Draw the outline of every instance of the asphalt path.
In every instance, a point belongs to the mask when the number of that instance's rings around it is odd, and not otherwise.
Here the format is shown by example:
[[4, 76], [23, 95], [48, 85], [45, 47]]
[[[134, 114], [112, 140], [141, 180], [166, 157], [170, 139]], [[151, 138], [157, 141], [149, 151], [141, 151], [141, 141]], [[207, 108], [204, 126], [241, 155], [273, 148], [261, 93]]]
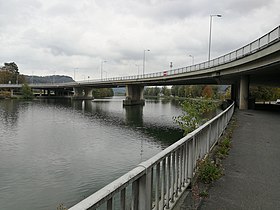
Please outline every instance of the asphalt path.
[[252, 110], [237, 110], [235, 114], [237, 119], [237, 126], [233, 132], [232, 145], [229, 155], [223, 162], [223, 166], [225, 170], [225, 175], [211, 186], [209, 193], [209, 197], [205, 199], [199, 209], [204, 210], [261, 210], [280, 210], [280, 112], [275, 112]]

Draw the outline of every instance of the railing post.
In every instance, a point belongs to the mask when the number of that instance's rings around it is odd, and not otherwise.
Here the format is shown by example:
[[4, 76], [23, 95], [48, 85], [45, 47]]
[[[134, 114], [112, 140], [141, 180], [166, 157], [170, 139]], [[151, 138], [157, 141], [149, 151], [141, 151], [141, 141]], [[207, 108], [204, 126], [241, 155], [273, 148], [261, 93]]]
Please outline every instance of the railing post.
[[167, 163], [167, 167], [165, 168], [167, 168], [166, 175], [167, 179], [166, 188], [166, 209], [169, 209], [169, 205], [170, 193], [170, 181], [171, 177], [170, 170], [170, 160], [171, 156], [167, 156], [166, 159]]
[[193, 161], [194, 157], [194, 138], [191, 138], [193, 139], [189, 142], [188, 147], [188, 177], [191, 181], [193, 177], [194, 159]]
[[122, 189], [124, 190], [121, 190], [120, 202], [121, 202], [121, 210], [125, 210], [126, 208], [126, 188]]
[[155, 210], [159, 210], [159, 196], [160, 198], [159, 194], [160, 180], [160, 163], [157, 163], [156, 167], [156, 171], [155, 186]]
[[148, 168], [150, 169], [146, 169], [146, 174], [142, 176], [139, 180], [139, 210], [151, 210], [152, 208], [152, 182], [153, 176], [152, 168]]
[[172, 169], [171, 184], [171, 201], [173, 204], [174, 200], [174, 191], [175, 175], [175, 156], [174, 152], [173, 152], [170, 157], [171, 157], [172, 163], [171, 162]]
[[111, 197], [107, 202], [107, 210], [113, 210], [113, 200]]
[[163, 159], [162, 162], [162, 180], [160, 181], [162, 181], [161, 185], [162, 183], [161, 188], [161, 207], [163, 207], [165, 202], [165, 198], [166, 186], [166, 165], [165, 161], [167, 160]]
[[140, 209], [138, 208], [139, 198], [138, 200], [139, 196], [139, 180], [137, 180], [133, 182], [132, 185], [132, 197], [131, 210], [136, 210]]

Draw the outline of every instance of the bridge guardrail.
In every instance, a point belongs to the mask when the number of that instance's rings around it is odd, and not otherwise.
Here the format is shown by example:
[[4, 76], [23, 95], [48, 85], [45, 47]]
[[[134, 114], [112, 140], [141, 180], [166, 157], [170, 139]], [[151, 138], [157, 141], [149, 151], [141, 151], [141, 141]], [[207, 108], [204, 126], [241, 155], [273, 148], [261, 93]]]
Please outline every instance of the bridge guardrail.
[[234, 112], [234, 102], [224, 111], [215, 117], [181, 139], [167, 148], [148, 160], [140, 164], [135, 168], [98, 191], [69, 209], [70, 210], [76, 210], [97, 209], [104, 206], [109, 210], [114, 209], [116, 207], [122, 210], [128, 209], [141, 210], [155, 210], [172, 209], [184, 191], [190, 184], [192, 179], [196, 172], [198, 161], [205, 157], [214, 146], [225, 129]]
[[101, 80], [95, 79], [97, 80], [81, 81], [81, 83], [83, 83], [98, 81], [112, 81], [129, 80], [133, 80], [147, 78], [161, 77], [179, 74], [195, 71], [202, 70], [208, 68], [214, 67], [231, 62], [238, 59], [256, 52], [274, 43], [275, 42], [280, 40], [280, 26], [279, 26], [274, 29], [261, 37], [250, 43], [238, 49], [217, 58], [204, 62], [185, 67], [169, 70], [164, 70], [160, 72], [146, 74], [121, 77], [105, 78]]

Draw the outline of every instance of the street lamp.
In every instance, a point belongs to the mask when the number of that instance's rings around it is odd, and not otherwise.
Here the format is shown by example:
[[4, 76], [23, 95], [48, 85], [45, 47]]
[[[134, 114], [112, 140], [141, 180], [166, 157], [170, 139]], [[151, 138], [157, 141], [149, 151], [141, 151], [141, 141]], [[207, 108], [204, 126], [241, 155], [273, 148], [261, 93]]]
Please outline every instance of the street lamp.
[[103, 70], [104, 73], [106, 74], [105, 79], [107, 79], [107, 74], [108, 72]]
[[147, 51], [151, 51], [149, 49], [145, 49], [144, 51], [143, 60], [143, 76], [145, 73], [145, 58], [146, 60], [145, 56], [145, 52]]
[[139, 67], [142, 65], [136, 64], [134, 65], [137, 66], [138, 72], [138, 76], [140, 74]]
[[188, 56], [192, 58], [192, 65], [194, 65], [194, 56], [192, 55], [190, 55]]
[[101, 81], [103, 77], [103, 63], [106, 63], [108, 61], [104, 60], [102, 61], [101, 62]]
[[218, 14], [214, 14], [216, 15], [210, 15], [210, 24], [209, 39], [209, 47], [208, 51], [209, 49], [208, 54], [208, 61], [210, 61], [211, 46], [211, 40], [212, 26], [212, 17], [222, 17], [222, 15]]
[[76, 77], [76, 70], [78, 70], [78, 68], [74, 68], [74, 82], [76, 79], [75, 80]]

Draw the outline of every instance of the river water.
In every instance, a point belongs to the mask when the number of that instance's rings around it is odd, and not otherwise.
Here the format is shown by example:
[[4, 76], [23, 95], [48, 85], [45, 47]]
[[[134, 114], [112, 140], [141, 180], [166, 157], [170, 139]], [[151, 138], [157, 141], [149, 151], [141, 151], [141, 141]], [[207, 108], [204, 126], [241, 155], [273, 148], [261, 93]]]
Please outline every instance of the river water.
[[183, 133], [173, 122], [172, 117], [180, 115], [181, 111], [177, 101], [147, 100], [145, 106], [122, 107], [122, 97], [115, 97], [106, 99], [91, 101], [52, 100], [36, 100], [32, 101], [12, 100], [0, 100], [0, 209], [6, 210], [30, 209], [43, 210], [56, 209], [62, 202], [66, 207], [70, 207], [130, 170], [140, 163], [156, 154], [182, 137]]

